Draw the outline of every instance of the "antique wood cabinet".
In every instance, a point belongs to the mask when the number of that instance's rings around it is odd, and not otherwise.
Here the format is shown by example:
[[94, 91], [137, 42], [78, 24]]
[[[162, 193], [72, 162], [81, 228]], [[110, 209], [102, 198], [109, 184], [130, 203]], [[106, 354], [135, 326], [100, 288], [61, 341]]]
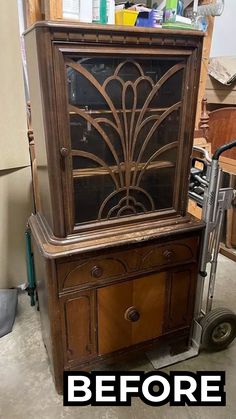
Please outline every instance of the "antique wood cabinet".
[[203, 224], [186, 213], [189, 173], [202, 47], [202, 33], [190, 31], [174, 31], [139, 28], [48, 22], [39, 22], [27, 31], [25, 36], [37, 170], [40, 204], [35, 215], [30, 218], [37, 284], [44, 341], [47, 348], [57, 389], [61, 392], [63, 369], [93, 369], [105, 362], [117, 360], [125, 353], [145, 349], [168, 338], [177, 351], [187, 346], [193, 314], [197, 275], [200, 238]]

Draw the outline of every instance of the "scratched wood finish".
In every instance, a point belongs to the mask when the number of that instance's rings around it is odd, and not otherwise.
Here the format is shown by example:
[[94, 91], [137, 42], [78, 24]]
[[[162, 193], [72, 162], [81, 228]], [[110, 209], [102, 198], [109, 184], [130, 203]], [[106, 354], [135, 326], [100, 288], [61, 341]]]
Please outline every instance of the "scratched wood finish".
[[80, 289], [89, 286], [101, 285], [112, 280], [116, 281], [138, 273], [156, 270], [162, 270], [166, 267], [186, 264], [191, 261], [196, 262], [198, 255], [198, 246], [199, 238], [197, 234], [193, 236], [183, 239], [172, 240], [164, 245], [153, 244], [140, 247], [134, 246], [128, 250], [122, 250], [114, 252], [108, 252], [96, 255], [90, 254], [86, 257], [82, 257], [72, 262], [68, 259], [60, 260], [57, 265], [58, 281], [58, 287], [60, 292], [72, 289]]

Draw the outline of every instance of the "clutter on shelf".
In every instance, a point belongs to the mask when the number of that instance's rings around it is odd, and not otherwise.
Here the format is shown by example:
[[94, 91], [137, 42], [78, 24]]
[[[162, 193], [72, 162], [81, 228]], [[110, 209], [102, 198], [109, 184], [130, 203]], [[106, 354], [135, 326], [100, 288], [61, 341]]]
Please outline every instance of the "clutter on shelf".
[[116, 0], [63, 0], [63, 17], [67, 19], [75, 19], [82, 22], [93, 23], [123, 25], [145, 27], [180, 29], [193, 29], [206, 31], [208, 23], [206, 17], [210, 14], [219, 13], [224, 4], [224, 0], [217, 0], [213, 10], [209, 5], [203, 6], [198, 6], [198, 0], [147, 0], [142, 3], [135, 4], [135, 0], [126, 1]]

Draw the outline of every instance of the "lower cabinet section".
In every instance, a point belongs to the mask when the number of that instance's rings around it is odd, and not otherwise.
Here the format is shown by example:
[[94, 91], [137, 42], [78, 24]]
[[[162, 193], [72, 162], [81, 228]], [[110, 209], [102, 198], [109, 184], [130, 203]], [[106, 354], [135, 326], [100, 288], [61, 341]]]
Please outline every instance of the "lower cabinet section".
[[202, 227], [202, 223], [197, 230], [177, 234], [173, 232], [164, 237], [128, 245], [81, 252], [68, 254], [67, 245], [59, 257], [57, 247], [51, 244], [47, 248], [47, 252], [53, 247], [56, 257], [48, 257], [38, 239], [39, 233], [32, 234], [32, 245], [42, 330], [57, 391], [62, 392], [64, 370], [85, 371], [98, 370], [106, 365], [119, 363], [130, 354], [134, 359], [137, 353], [168, 344], [172, 353], [178, 353], [185, 350], [188, 346], [193, 315], [197, 280], [199, 241]]
[[154, 339], [162, 335], [191, 325], [193, 313], [196, 282], [196, 268], [194, 263], [181, 268], [168, 270], [164, 272], [151, 274], [98, 288], [89, 289], [85, 291], [71, 293], [60, 297], [60, 305], [65, 366], [72, 367], [100, 355], [104, 355], [130, 347], [134, 345]]
[[194, 307], [197, 277], [198, 234], [192, 233], [168, 238], [165, 242], [156, 244], [152, 241], [125, 249], [120, 248], [88, 253], [63, 256], [56, 259], [50, 259], [43, 254], [33, 236], [33, 247], [40, 312], [44, 343], [47, 349], [57, 390], [61, 393], [63, 382], [63, 370], [80, 370], [91, 371], [105, 365], [122, 362], [122, 358], [130, 353], [134, 358], [139, 351], [145, 351], [168, 343], [172, 353], [178, 353], [186, 349], [188, 345]]

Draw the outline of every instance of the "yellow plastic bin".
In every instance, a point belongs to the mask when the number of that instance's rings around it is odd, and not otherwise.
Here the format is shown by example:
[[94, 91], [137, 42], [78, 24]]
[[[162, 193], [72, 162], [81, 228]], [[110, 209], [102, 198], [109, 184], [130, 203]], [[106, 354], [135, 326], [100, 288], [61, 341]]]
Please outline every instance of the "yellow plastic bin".
[[123, 9], [115, 12], [115, 24], [118, 25], [123, 25], [134, 26], [136, 22], [137, 16], [140, 13], [134, 10]]

